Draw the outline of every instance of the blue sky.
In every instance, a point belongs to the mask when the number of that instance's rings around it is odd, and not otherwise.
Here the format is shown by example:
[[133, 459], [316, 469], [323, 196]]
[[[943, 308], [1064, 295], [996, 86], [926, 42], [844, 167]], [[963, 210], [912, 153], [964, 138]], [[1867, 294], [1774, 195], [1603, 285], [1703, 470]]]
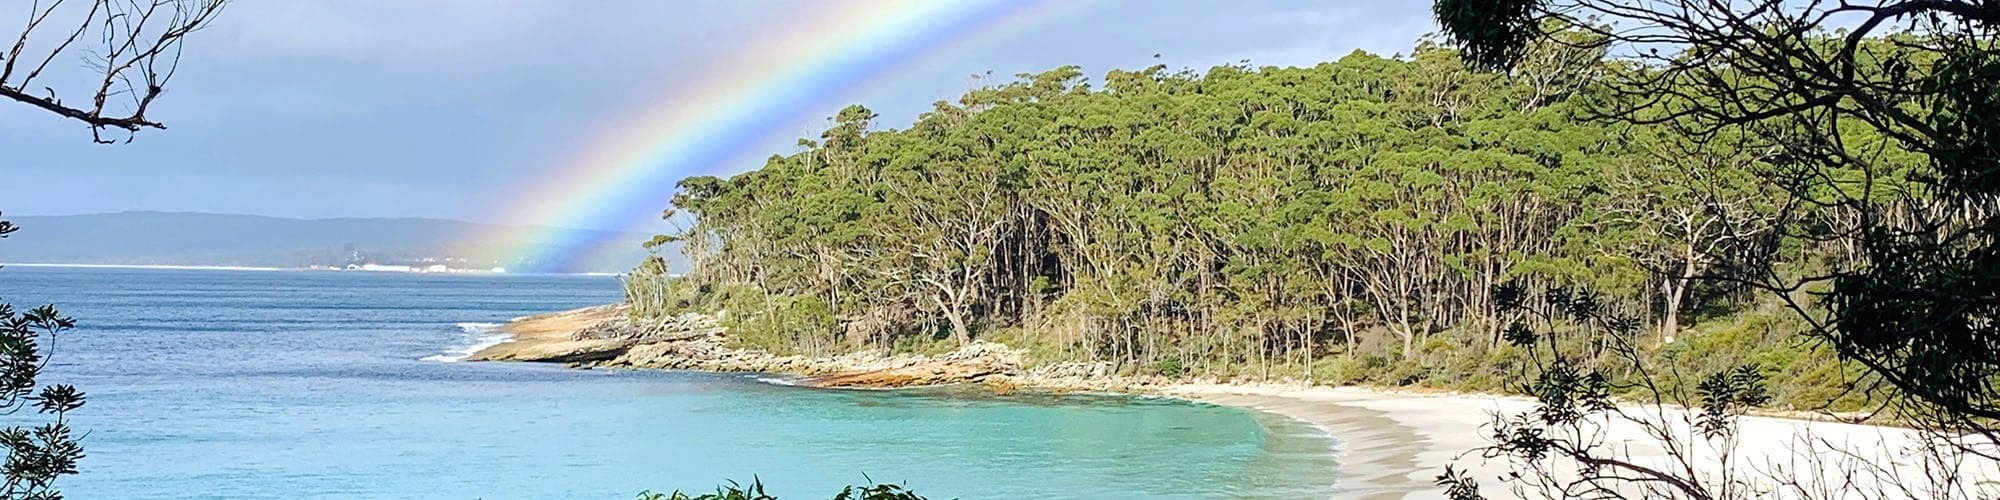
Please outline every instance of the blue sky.
[[[132, 144], [96, 145], [85, 128], [8, 101], [0, 104], [0, 210], [17, 216], [135, 210], [201, 211], [298, 217], [417, 216], [500, 222], [508, 199], [589, 144], [604, 127], [661, 92], [694, 85], [742, 46], [789, 26], [810, 22], [804, 1], [334, 0], [239, 0], [215, 25], [190, 40], [181, 72], [149, 114], [170, 129], [144, 132]], [[1337, 58], [1358, 49], [1387, 54], [1406, 50], [1433, 28], [1425, 0], [1132, 1], [1096, 1], [1069, 13], [980, 38], [904, 68], [864, 90], [825, 96], [823, 108], [803, 116], [825, 116], [849, 102], [877, 109], [885, 126], [901, 126], [935, 101], [952, 99], [967, 89], [970, 74], [1010, 75], [1077, 63], [1090, 75], [1159, 63], [1199, 69], [1246, 59], [1257, 65], [1303, 65]], [[811, 118], [791, 125], [794, 137], [813, 136], [825, 121]], [[19, 12], [0, 11], [0, 26], [15, 26]], [[767, 145], [772, 153], [793, 151], [793, 139]]]

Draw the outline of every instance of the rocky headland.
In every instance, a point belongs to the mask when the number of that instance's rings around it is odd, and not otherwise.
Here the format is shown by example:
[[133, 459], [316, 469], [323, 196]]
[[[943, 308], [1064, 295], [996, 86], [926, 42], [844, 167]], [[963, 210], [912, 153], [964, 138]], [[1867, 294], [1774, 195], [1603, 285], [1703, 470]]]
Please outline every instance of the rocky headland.
[[514, 338], [470, 355], [469, 361], [509, 361], [561, 363], [575, 367], [695, 370], [721, 372], [757, 372], [796, 376], [798, 385], [837, 388], [892, 388], [953, 384], [986, 384], [1002, 392], [1024, 386], [1053, 390], [1122, 390], [1154, 381], [1110, 376], [1110, 366], [1071, 362], [1026, 370], [1020, 351], [998, 343], [975, 342], [939, 356], [890, 353], [883, 349], [828, 356], [779, 355], [758, 350], [729, 347], [727, 330], [716, 315], [690, 313], [651, 322], [633, 322], [624, 305], [605, 305], [521, 318], [501, 327]]

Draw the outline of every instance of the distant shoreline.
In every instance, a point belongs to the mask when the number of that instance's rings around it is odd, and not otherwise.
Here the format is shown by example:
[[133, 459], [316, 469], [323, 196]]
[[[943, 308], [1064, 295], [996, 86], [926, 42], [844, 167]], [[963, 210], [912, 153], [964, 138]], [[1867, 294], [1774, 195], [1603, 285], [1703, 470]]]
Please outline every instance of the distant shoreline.
[[0, 266], [9, 267], [71, 268], [131, 269], [182, 270], [256, 271], [281, 271], [308, 270], [300, 268], [290, 268], [243, 266], [185, 265], [153, 265], [131, 264], [91, 264], [69, 263], [0, 263]]
[[199, 265], [101, 264], [64, 263], [0, 263], [0, 267], [112, 269], [174, 270], [252, 271], [261, 272], [311, 272], [320, 271], [332, 273], [382, 274], [443, 275], [516, 276], [561, 276], [616, 277], [619, 273], [592, 272], [582, 273], [501, 273], [485, 271], [466, 271], [432, 272], [375, 270], [354, 270], [245, 266]]

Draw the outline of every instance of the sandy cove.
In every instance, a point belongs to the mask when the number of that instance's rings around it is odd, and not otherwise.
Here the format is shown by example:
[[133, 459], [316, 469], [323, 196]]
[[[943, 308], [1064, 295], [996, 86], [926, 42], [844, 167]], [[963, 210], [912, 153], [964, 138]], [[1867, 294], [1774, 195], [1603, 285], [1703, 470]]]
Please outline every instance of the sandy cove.
[[[1001, 345], [979, 343], [938, 358], [867, 353], [825, 358], [786, 356], [722, 347], [723, 331], [712, 318], [690, 315], [643, 327], [628, 327], [624, 307], [601, 306], [517, 319], [501, 328], [514, 339], [474, 353], [468, 360], [558, 362], [572, 366], [778, 373], [800, 376], [801, 386], [886, 388], [955, 383], [986, 383], [1001, 391], [1030, 390], [1114, 392], [1162, 395], [1283, 415], [1318, 426], [1333, 436], [1340, 469], [1330, 475], [1340, 498], [1444, 498], [1434, 479], [1448, 463], [1473, 473], [1490, 499], [1510, 497], [1498, 479], [1508, 472], [1505, 462], [1485, 460], [1467, 451], [1488, 444], [1485, 427], [1496, 413], [1518, 413], [1533, 408], [1531, 399], [1487, 395], [1429, 394], [1360, 388], [1238, 383], [1181, 383], [1152, 378], [1117, 377], [1105, 372], [1108, 367], [1079, 364], [1023, 370], [1018, 355]], [[1862, 462], [1897, 461], [1899, 471], [1920, 468], [1906, 451], [1922, 441], [1918, 432], [1896, 428], [1764, 417], [1743, 417], [1739, 423], [1736, 471], [1757, 474], [1785, 471], [1843, 480], [1850, 464], [1804, 464], [1799, 457], [1824, 458], [1839, 450], [1859, 450]], [[1633, 462], [1665, 465], [1665, 455], [1643, 427], [1619, 420], [1604, 426], [1607, 441], [1622, 447]], [[1687, 413], [1669, 410], [1665, 413], [1638, 412], [1667, 425], [1676, 436], [1692, 436]], [[1980, 477], [2000, 477], [1990, 461], [1965, 472]], [[1695, 452], [1715, 454], [1703, 444]]]
[[[1488, 499], [1512, 497], [1499, 480], [1511, 470], [1503, 459], [1486, 460], [1469, 450], [1488, 445], [1487, 428], [1495, 414], [1517, 414], [1535, 408], [1532, 399], [1470, 394], [1432, 394], [1353, 387], [1226, 383], [1222, 384], [1178, 384], [1160, 388], [1160, 392], [1199, 401], [1261, 410], [1312, 423], [1334, 435], [1341, 469], [1336, 477], [1343, 498], [1444, 498], [1443, 491], [1432, 483], [1447, 464], [1473, 472]], [[1923, 491], [1924, 468], [1936, 466], [1922, 462], [1923, 434], [1911, 429], [1746, 415], [1738, 420], [1733, 470], [1747, 481], [1767, 486], [1770, 476], [1798, 478], [1820, 485], [1840, 485], [1806, 495], [1812, 498], [1954, 498], [1966, 495]], [[1644, 426], [1616, 419], [1602, 426], [1607, 446], [1626, 450], [1619, 458], [1654, 467], [1673, 467], [1666, 454]], [[1689, 446], [1694, 456], [1707, 458], [1699, 469], [1713, 479], [1723, 469], [1712, 460], [1720, 451], [1695, 435], [1688, 412], [1626, 407], [1626, 411], [1660, 426]], [[2000, 464], [1982, 460], [1961, 460], [1960, 479], [2000, 478]], [[1800, 498], [1800, 493], [1780, 488], [1757, 498]], [[1886, 477], [1876, 466], [1884, 466], [1901, 477]]]

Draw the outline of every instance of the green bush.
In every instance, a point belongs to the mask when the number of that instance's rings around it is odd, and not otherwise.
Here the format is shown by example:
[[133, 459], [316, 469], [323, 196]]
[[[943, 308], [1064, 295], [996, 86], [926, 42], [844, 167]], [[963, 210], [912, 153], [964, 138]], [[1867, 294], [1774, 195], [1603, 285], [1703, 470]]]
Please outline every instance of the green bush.
[[758, 349], [777, 354], [819, 353], [838, 348], [841, 326], [826, 300], [811, 296], [801, 297], [739, 293], [727, 300], [730, 304], [726, 325], [731, 333], [730, 337], [737, 346]]
[[[1641, 330], [1626, 337], [1651, 368], [1652, 384], [1668, 394], [1691, 395], [1699, 380], [1675, 378], [1680, 375], [1707, 374], [1742, 366], [1758, 366], [1768, 380], [1773, 409], [1852, 411], [1865, 409], [1882, 396], [1852, 389], [1861, 370], [1839, 360], [1830, 349], [1801, 339], [1799, 318], [1767, 302], [1747, 307], [1734, 315], [1708, 317], [1684, 331], [1677, 341], [1663, 344], [1655, 331]], [[1530, 363], [1525, 350], [1507, 343], [1494, 344], [1489, 332], [1457, 328], [1424, 336], [1407, 359], [1400, 354], [1401, 344], [1385, 331], [1363, 336], [1360, 342], [1331, 346], [1310, 362], [1306, 374], [1313, 383], [1334, 385], [1411, 386], [1467, 392], [1511, 392], [1519, 390], [1519, 373]], [[855, 349], [861, 344], [849, 342], [833, 306], [814, 296], [768, 295], [745, 285], [696, 292], [678, 280], [667, 282], [674, 298], [669, 307], [729, 312], [725, 322], [734, 345], [781, 354], [825, 355]], [[1228, 338], [1178, 337], [1180, 345], [1144, 353], [1119, 366], [1120, 373], [1178, 379], [1195, 376], [1242, 380], [1299, 375], [1295, 360], [1259, 359], [1255, 351], [1235, 347]], [[1063, 362], [1104, 360], [1051, 326], [981, 325], [979, 338], [1023, 349], [1030, 366]], [[1561, 343], [1563, 351], [1595, 356], [1579, 361], [1611, 377], [1622, 398], [1649, 398], [1651, 389], [1637, 378], [1641, 375], [1604, 348], [1601, 333], [1565, 330], [1544, 341]], [[929, 334], [899, 335], [891, 338], [893, 351], [937, 356], [959, 347], [945, 330], [933, 328]]]
[[[638, 495], [637, 500], [776, 500], [776, 497], [767, 494], [760, 479], [753, 478], [753, 482], [746, 487], [731, 480], [727, 485], [717, 487], [715, 492], [692, 496], [679, 490], [665, 494], [649, 491], [642, 492]], [[927, 500], [923, 497], [900, 485], [890, 484], [870, 484], [862, 486], [847, 486], [833, 496], [831, 500]]]
[[946, 354], [958, 348], [956, 341], [952, 339], [948, 332], [940, 330], [933, 334], [926, 336], [903, 336], [896, 338], [892, 347], [893, 352], [934, 356]]
[[1768, 378], [1772, 407], [1797, 410], [1857, 411], [1867, 409], [1871, 395], [1851, 388], [1856, 377], [1865, 370], [1840, 360], [1832, 349], [1797, 334], [1805, 328], [1801, 319], [1789, 311], [1768, 305], [1701, 324], [1679, 340], [1660, 348], [1660, 362], [1669, 364], [1683, 373], [1706, 373], [1737, 365], [1757, 365]]

